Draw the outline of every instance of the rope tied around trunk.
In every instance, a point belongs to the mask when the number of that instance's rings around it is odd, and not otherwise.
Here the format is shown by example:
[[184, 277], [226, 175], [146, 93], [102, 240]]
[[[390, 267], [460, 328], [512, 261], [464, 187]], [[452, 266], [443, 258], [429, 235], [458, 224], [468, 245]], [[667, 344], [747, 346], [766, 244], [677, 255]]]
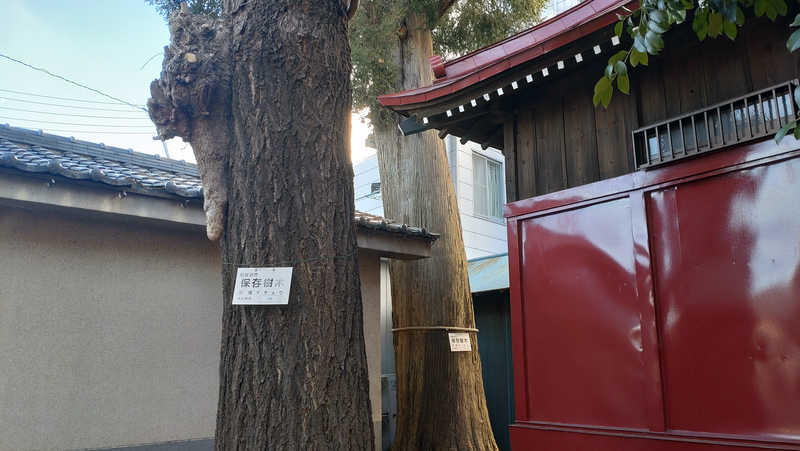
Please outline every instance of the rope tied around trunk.
[[410, 326], [404, 327], [390, 329], [393, 332], [405, 331], [410, 330], [440, 330], [451, 331], [474, 332], [478, 333], [478, 329], [474, 328], [457, 327], [449, 326]]

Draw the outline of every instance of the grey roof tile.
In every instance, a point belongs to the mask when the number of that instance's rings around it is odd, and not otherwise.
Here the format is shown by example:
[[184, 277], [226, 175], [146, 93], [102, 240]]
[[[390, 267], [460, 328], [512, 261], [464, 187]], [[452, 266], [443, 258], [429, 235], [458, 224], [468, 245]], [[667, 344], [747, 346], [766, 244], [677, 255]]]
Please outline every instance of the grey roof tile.
[[[79, 180], [85, 180], [117, 187], [128, 187], [138, 193], [156, 195], [160, 197], [173, 195], [182, 198], [203, 198], [203, 188], [196, 165], [188, 163], [135, 152], [130, 149], [122, 149], [31, 130], [0, 124], [0, 166], [27, 172], [49, 172], [54, 175]], [[355, 211], [356, 227], [394, 234], [424, 238], [432, 242], [438, 238], [439, 234], [431, 233], [425, 228], [413, 227], [377, 216]]]
[[[129, 187], [142, 194], [169, 195], [192, 198], [202, 197], [200, 178], [196, 166], [185, 162], [158, 158], [148, 155], [136, 153], [129, 149], [123, 149], [102, 145], [10, 126], [0, 124], [0, 162], [3, 166], [27, 172], [49, 172], [55, 175], [78, 180], [89, 180], [117, 187]], [[165, 188], [169, 181], [174, 181], [179, 188], [169, 193]]]

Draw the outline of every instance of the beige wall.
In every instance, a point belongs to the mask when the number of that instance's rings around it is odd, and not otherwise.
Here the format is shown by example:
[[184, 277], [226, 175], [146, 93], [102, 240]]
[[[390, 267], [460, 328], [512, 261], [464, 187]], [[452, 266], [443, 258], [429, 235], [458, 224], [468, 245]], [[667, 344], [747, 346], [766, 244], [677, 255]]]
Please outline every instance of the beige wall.
[[[213, 437], [218, 391], [218, 370], [222, 304], [219, 248], [201, 233], [184, 233], [161, 228], [0, 206], [0, 451], [57, 450], [110, 447]], [[381, 426], [380, 258], [377, 253], [359, 252], [359, 258], [373, 422], [379, 446]]]
[[0, 428], [0, 450], [59, 450], [127, 445], [213, 436], [218, 390], [218, 364], [221, 329], [221, 282], [218, 244], [209, 242], [202, 234], [175, 233], [168, 230], [0, 207]]
[[381, 294], [380, 277], [381, 263], [379, 255], [371, 253], [359, 252], [359, 271], [361, 282], [361, 286], [364, 322], [365, 345], [368, 363], [370, 399], [372, 407], [372, 418], [376, 441], [376, 449], [380, 449], [381, 425], [381, 363], [380, 306]]

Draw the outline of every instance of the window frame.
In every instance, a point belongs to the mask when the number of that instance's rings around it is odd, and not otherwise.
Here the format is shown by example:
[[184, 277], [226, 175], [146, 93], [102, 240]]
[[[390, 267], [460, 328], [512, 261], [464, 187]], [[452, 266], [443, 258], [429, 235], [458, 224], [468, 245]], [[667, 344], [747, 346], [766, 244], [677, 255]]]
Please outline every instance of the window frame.
[[[503, 213], [502, 208], [505, 202], [505, 193], [503, 187], [504, 166], [502, 161], [494, 159], [482, 152], [472, 149], [472, 162], [473, 216], [482, 219], [500, 223], [504, 223]], [[484, 191], [486, 198], [486, 213], [478, 212], [478, 206], [479, 188]], [[496, 193], [492, 197], [491, 177], [491, 173], [490, 169], [491, 165], [495, 165], [497, 169], [497, 181]], [[476, 159], [481, 162], [485, 176], [483, 185], [477, 183], [478, 175], [476, 165]], [[494, 203], [497, 215], [492, 214], [493, 204]]]

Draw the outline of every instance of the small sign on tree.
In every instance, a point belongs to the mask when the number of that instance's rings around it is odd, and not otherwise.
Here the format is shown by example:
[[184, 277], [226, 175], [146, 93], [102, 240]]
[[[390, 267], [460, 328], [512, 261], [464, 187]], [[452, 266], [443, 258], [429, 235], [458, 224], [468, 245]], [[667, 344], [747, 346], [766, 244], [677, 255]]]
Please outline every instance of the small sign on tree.
[[232, 303], [234, 305], [288, 305], [289, 293], [293, 267], [281, 267], [279, 268], [238, 268]]
[[450, 345], [451, 352], [456, 352], [471, 351], [471, 344], [470, 339], [468, 333], [448, 333], [449, 337]]

